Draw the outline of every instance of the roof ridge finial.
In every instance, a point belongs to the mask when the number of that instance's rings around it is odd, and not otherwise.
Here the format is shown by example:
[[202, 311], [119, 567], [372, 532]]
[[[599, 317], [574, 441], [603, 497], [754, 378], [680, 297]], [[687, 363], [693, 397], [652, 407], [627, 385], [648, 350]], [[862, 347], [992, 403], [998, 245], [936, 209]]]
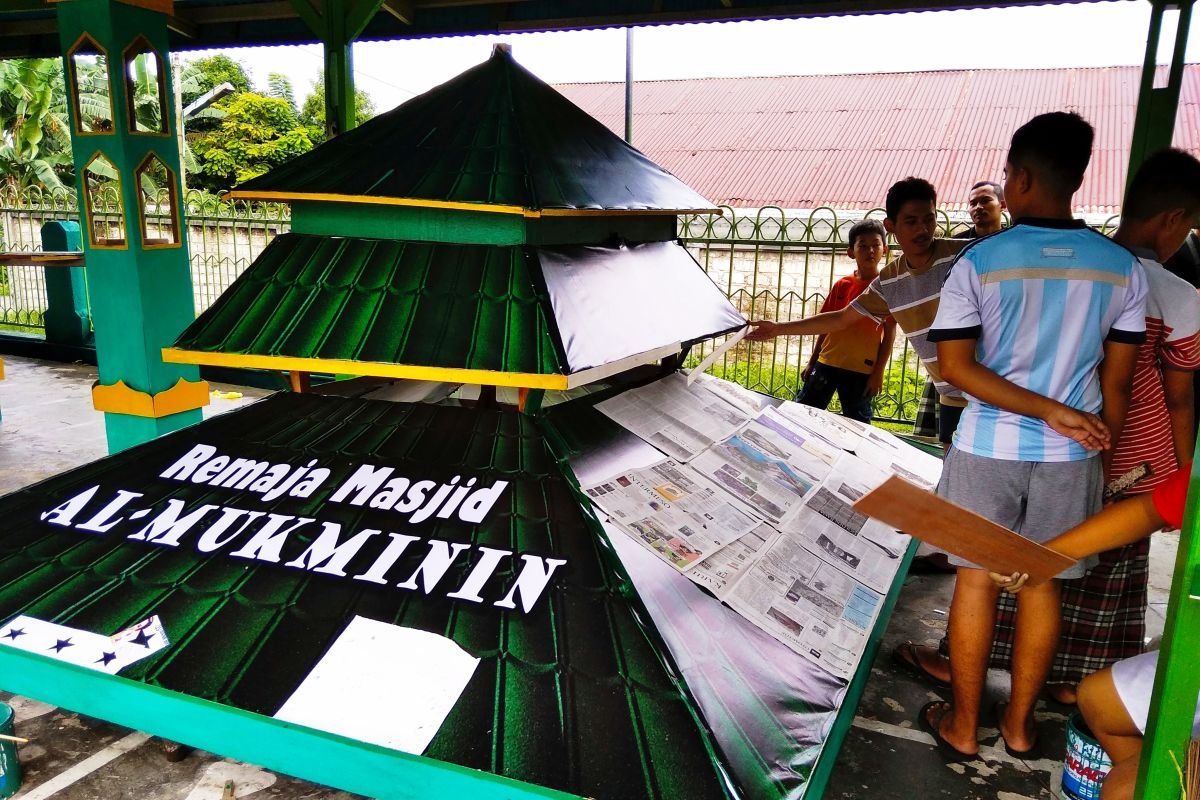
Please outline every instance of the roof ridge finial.
[[512, 56], [512, 45], [506, 42], [498, 42], [493, 45], [492, 55], [494, 56], [500, 53], [503, 53], [509, 56]]

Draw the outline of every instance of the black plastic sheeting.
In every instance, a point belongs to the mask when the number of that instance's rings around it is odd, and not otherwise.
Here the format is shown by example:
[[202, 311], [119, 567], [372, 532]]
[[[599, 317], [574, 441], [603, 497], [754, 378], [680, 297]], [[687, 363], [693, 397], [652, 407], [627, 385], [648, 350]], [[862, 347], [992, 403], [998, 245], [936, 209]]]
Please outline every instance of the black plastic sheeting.
[[570, 372], [615, 362], [633, 355], [676, 343], [686, 344], [743, 327], [747, 322], [684, 247], [673, 241], [631, 245], [542, 247], [535, 249]]

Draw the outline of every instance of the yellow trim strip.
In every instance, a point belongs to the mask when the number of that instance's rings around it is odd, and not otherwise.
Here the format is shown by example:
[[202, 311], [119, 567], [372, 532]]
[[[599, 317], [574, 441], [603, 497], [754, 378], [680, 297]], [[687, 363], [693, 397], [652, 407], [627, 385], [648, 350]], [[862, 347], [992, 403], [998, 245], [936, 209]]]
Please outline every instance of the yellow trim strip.
[[664, 216], [675, 216], [685, 214], [702, 214], [721, 213], [717, 208], [686, 209], [532, 209], [519, 206], [431, 200], [426, 199], [316, 193], [300, 193], [273, 191], [234, 190], [227, 194], [226, 198], [235, 199], [285, 202], [297, 200], [429, 208], [520, 215], [527, 218], [556, 217], [637, 216], [641, 215]]
[[131, 388], [121, 380], [111, 385], [94, 384], [92, 389], [93, 407], [99, 411], [151, 418], [160, 418], [202, 407], [209, 403], [209, 384], [205, 381], [190, 381], [180, 378], [173, 387], [153, 395]]
[[483, 204], [404, 198], [317, 193], [302, 193], [267, 191], [240, 191], [236, 190], [228, 193], [225, 197], [234, 199], [274, 201], [284, 202], [296, 200], [416, 207], [420, 207], [532, 216], [540, 216], [540, 212], [527, 210], [520, 206]]
[[387, 378], [503, 386], [522, 388], [564, 390], [568, 388], [568, 376], [556, 374], [511, 373], [494, 371], [355, 361], [344, 359], [328, 359], [246, 354], [218, 353], [186, 350], [172, 347], [161, 350], [164, 362], [242, 368], [253, 368], [295, 372], [320, 372], [338, 374], [366, 375]]
[[540, 215], [546, 217], [590, 217], [599, 216], [603, 217], [614, 216], [675, 216], [687, 214], [719, 214], [721, 210], [713, 208], [703, 209], [541, 209]]

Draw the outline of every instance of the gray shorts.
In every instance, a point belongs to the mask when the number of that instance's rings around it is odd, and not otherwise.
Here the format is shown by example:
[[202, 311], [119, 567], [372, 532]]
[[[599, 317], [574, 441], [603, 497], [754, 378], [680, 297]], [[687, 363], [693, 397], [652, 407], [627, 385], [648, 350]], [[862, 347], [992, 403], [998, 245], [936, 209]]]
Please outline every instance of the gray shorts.
[[[996, 459], [979, 456], [951, 447], [945, 456], [937, 494], [1039, 543], [1044, 543], [1078, 524], [1101, 509], [1103, 484], [1102, 463], [1099, 457], [1067, 462], [1032, 462]], [[1064, 579], [1081, 577], [1098, 559], [1092, 555], [1057, 576]], [[947, 554], [949, 563], [956, 566], [979, 567], [954, 555]]]

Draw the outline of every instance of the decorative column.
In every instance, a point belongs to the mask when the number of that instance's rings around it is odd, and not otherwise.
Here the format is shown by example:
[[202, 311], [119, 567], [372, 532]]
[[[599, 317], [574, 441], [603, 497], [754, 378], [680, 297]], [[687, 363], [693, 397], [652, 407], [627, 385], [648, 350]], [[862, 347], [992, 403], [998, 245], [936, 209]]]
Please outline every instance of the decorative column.
[[167, 16], [173, 12], [171, 0], [66, 0], [57, 4], [58, 25], [65, 61], [85, 265], [94, 326], [100, 379], [93, 390], [94, 407], [104, 412], [109, 448], [113, 453], [200, 420], [199, 408], [208, 402], [208, 390], [196, 367], [163, 363], [159, 354], [195, 317], [186, 234], [181, 218], [180, 158], [170, 110], [171, 80], [168, 57]]

